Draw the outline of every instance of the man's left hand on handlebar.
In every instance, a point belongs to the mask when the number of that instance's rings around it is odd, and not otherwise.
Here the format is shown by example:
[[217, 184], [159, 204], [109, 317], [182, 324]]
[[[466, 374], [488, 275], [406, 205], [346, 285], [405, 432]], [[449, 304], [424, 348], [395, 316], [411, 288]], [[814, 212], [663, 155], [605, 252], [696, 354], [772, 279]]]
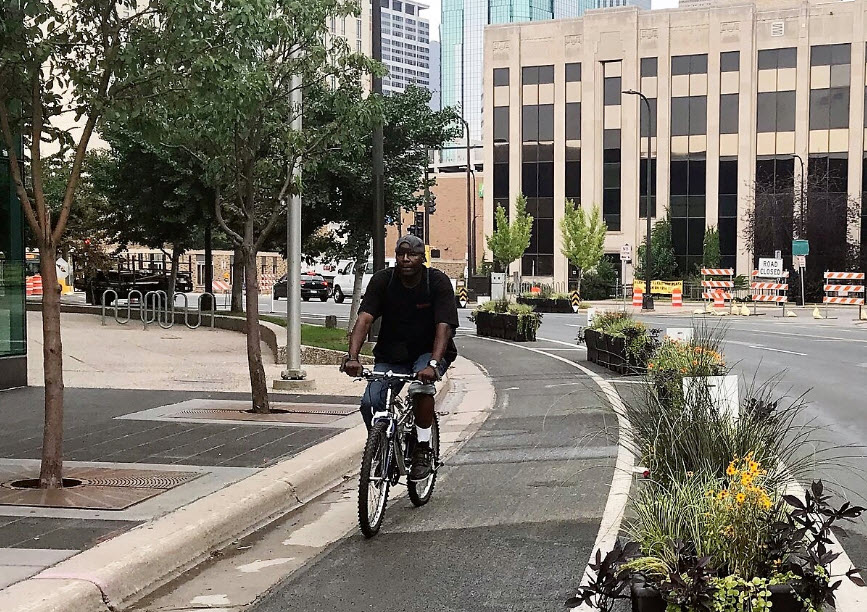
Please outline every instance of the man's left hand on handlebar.
[[363, 365], [357, 359], [347, 355], [343, 363], [342, 369], [349, 377], [357, 378], [361, 376], [363, 372]]
[[435, 368], [431, 366], [428, 366], [418, 372], [417, 377], [422, 383], [427, 384], [431, 384], [437, 382], [439, 378], [438, 374]]

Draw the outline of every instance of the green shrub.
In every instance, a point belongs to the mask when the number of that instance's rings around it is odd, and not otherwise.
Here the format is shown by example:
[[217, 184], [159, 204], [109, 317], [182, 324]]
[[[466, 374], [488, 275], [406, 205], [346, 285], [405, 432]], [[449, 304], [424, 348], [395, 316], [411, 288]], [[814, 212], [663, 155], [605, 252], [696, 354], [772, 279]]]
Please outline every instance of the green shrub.
[[616, 276], [614, 267], [608, 259], [603, 258], [596, 267], [595, 271], [586, 273], [582, 281], [581, 288], [581, 298], [587, 300], [603, 300], [607, 299], [613, 295], [613, 289], [616, 282]]
[[476, 319], [477, 312], [487, 312], [491, 313], [516, 315], [518, 318], [518, 327], [521, 332], [527, 335], [532, 335], [528, 332], [535, 333], [541, 324], [542, 314], [536, 312], [532, 305], [513, 303], [509, 299], [490, 300], [480, 305], [470, 313], [469, 319], [474, 323]]

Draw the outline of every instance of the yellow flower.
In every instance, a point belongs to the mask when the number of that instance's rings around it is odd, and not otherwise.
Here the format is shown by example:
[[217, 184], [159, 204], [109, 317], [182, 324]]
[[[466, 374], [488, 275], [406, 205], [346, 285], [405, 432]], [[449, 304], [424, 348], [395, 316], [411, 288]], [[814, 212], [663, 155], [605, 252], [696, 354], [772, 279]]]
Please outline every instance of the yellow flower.
[[652, 370], [654, 367], [654, 363], [650, 362], [648, 364], [648, 368]]
[[741, 475], [741, 484], [747, 487], [751, 486], [754, 478], [752, 474], [745, 472], [744, 471]]
[[738, 474], [738, 471], [734, 464], [734, 462], [731, 462], [727, 468], [725, 473], [729, 476], [734, 476]]
[[735, 498], [737, 503], [739, 504], [743, 504], [746, 499], [746, 495], [742, 493], [738, 493]]
[[749, 460], [749, 471], [754, 474], [757, 474], [759, 469], [759, 463], [751, 460], [750, 462]]

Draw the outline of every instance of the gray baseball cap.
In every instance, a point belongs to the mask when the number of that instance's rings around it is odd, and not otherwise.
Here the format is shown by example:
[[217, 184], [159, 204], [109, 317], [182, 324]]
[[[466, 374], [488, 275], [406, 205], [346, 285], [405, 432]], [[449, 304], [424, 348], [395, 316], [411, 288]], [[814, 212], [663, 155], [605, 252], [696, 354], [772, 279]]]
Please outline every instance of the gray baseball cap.
[[408, 247], [412, 253], [419, 254], [425, 254], [425, 245], [422, 239], [412, 234], [408, 234], [399, 238], [395, 246], [395, 253], [402, 247]]

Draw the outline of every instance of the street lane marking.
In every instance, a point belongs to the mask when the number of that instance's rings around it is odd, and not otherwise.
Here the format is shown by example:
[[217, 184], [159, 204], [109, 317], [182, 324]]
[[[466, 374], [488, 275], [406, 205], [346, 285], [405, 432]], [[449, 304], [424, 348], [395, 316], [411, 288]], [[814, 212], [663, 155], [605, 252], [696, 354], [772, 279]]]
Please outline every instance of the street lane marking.
[[[843, 341], [850, 342], [867, 343], [867, 339], [834, 337], [805, 334], [799, 334], [784, 332], [746, 328], [736, 328], [732, 331], [749, 331], [764, 334], [769, 334], [785, 336], [790, 336], [800, 338], [807, 338], [831, 340]], [[726, 340], [726, 342], [731, 342], [730, 340]]]
[[763, 345], [733, 340], [726, 340], [724, 343], [737, 345], [758, 350], [763, 350], [801, 356], [807, 356], [807, 354], [799, 352], [769, 347]]
[[[586, 347], [578, 345], [574, 342], [571, 343], [558, 340], [550, 339], [541, 337], [537, 337], [537, 341], [543, 341], [552, 343], [559, 344], [571, 347], [576, 347], [581, 350], [586, 350]], [[524, 346], [520, 348], [525, 348]]]
[[[590, 369], [565, 357], [546, 352], [542, 350], [496, 339], [482, 337], [483, 340], [507, 345], [546, 356], [572, 366], [587, 374], [600, 388], [606, 395], [617, 417], [619, 430], [617, 455], [609, 495], [601, 518], [599, 530], [592, 549], [588, 565], [594, 561], [596, 550], [608, 551], [612, 549], [617, 539], [627, 503], [633, 477], [634, 457], [622, 442], [629, 437], [630, 427], [625, 417], [625, 407], [618, 393], [609, 381]], [[584, 570], [582, 583], [587, 584], [593, 577], [593, 573], [588, 567]]]

